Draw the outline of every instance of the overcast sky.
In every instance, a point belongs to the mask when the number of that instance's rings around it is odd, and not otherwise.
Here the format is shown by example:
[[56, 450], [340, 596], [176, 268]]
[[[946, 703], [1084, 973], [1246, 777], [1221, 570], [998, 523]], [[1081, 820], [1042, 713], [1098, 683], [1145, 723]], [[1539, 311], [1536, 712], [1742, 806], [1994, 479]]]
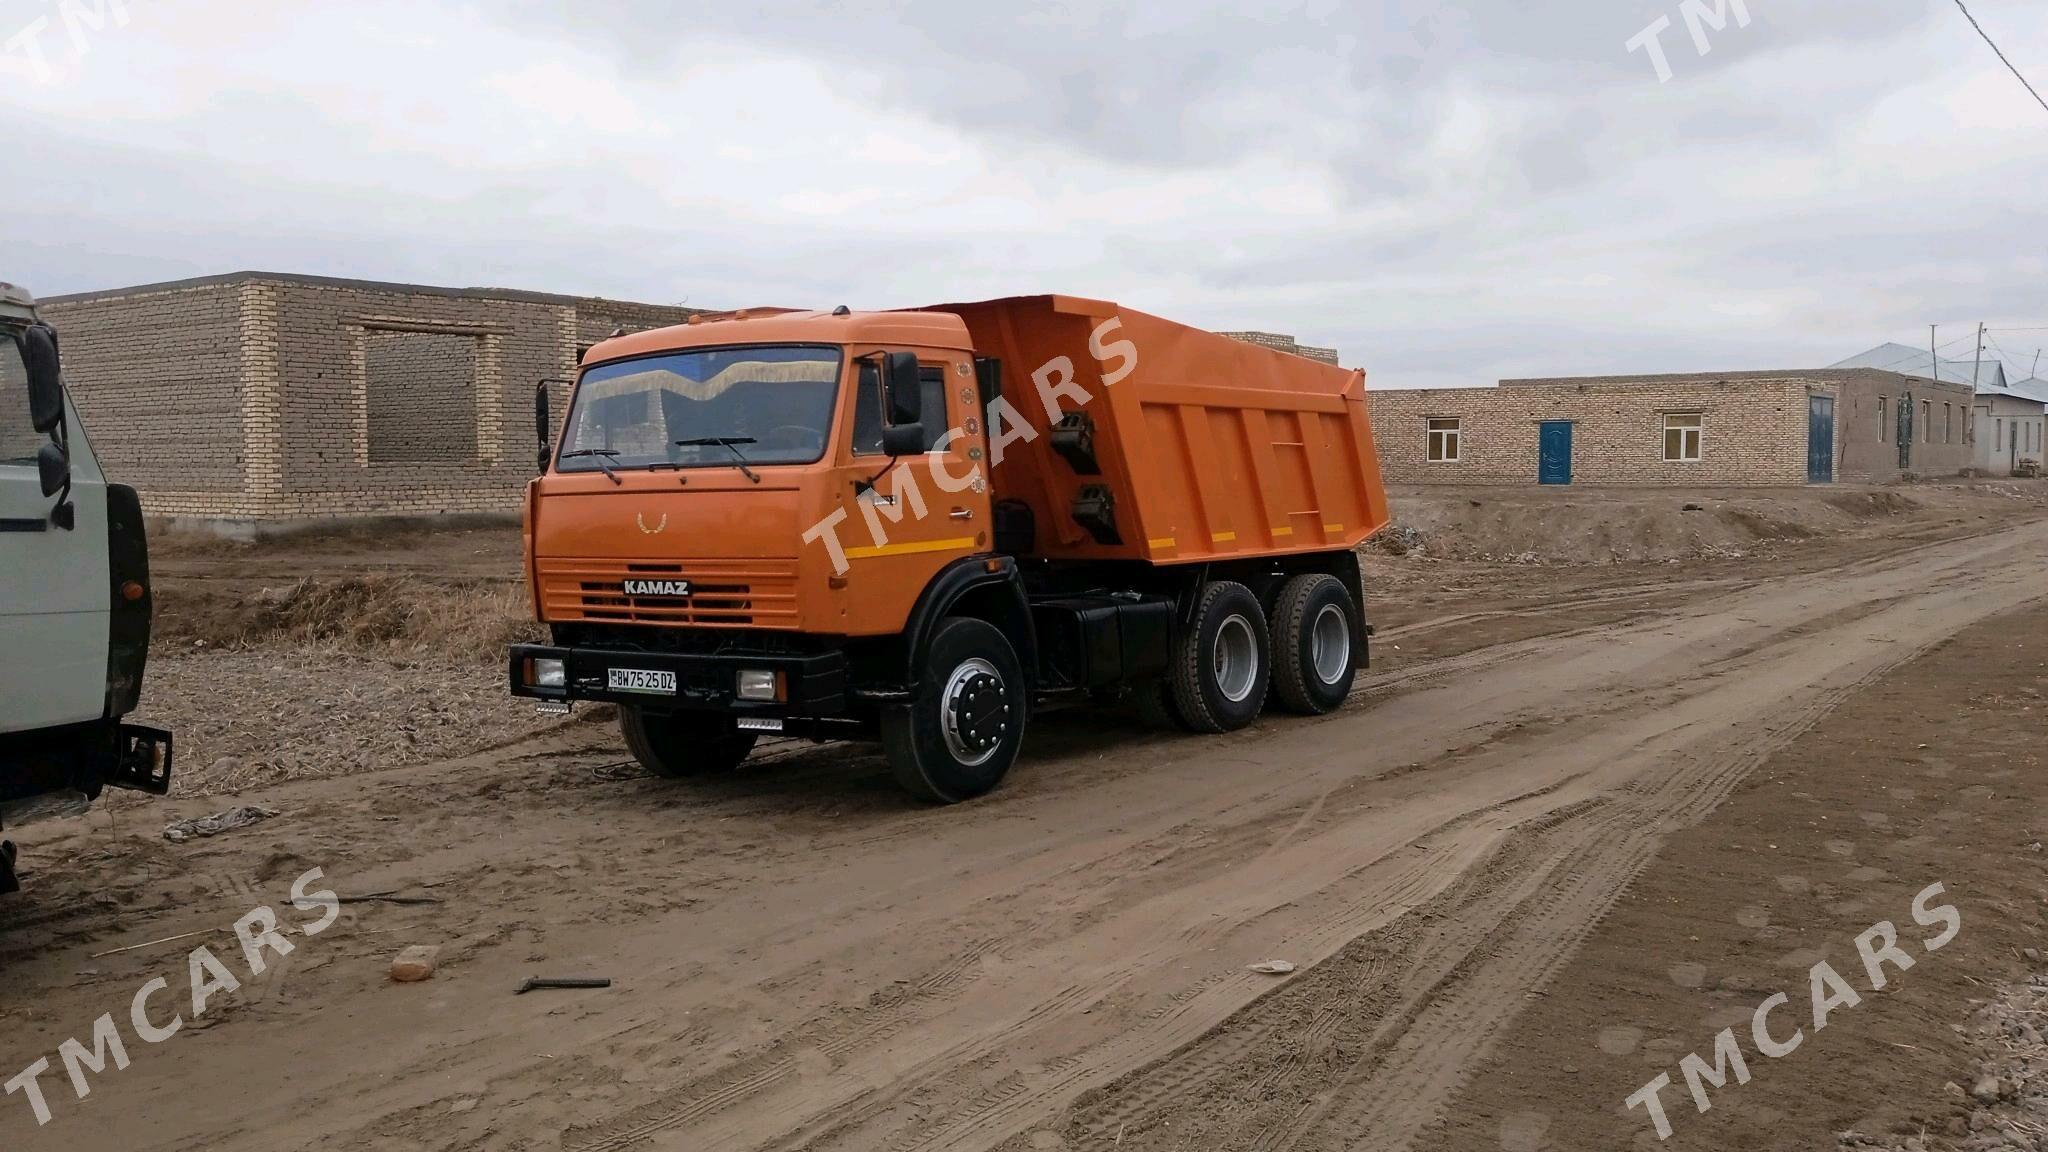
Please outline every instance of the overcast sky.
[[[0, 112], [7, 162], [0, 188], [0, 276], [46, 295], [250, 269], [588, 294], [715, 307], [767, 304], [884, 307], [1044, 291], [1096, 296], [1206, 327], [1267, 328], [1336, 347], [1380, 387], [1485, 383], [1508, 376], [1820, 366], [1889, 339], [1923, 346], [1936, 322], [1948, 356], [1967, 356], [1978, 319], [2025, 376], [2048, 327], [2048, 118], [1948, 0], [1747, 0], [1748, 26], [1696, 22], [1711, 51], [1700, 56], [1680, 0], [1556, 0], [1057, 3], [783, 0], [693, 6], [644, 1], [0, 0]], [[1970, 0], [1972, 11], [2036, 87], [2048, 93], [2048, 2]], [[1662, 17], [1668, 83], [1633, 39]]]

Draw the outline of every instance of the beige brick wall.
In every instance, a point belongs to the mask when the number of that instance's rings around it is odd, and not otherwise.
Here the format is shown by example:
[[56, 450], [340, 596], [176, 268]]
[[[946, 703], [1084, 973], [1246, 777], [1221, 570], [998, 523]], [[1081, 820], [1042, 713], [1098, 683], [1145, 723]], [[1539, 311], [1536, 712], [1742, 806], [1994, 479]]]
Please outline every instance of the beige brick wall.
[[[1370, 392], [1369, 406], [1385, 476], [1392, 481], [1410, 483], [1536, 483], [1539, 427], [1542, 421], [1561, 420], [1573, 423], [1572, 482], [1582, 484], [1798, 484], [1806, 479], [1807, 384], [1791, 380], [1745, 382], [1739, 386], [1699, 382], [1512, 385], [1493, 388]], [[1702, 420], [1701, 459], [1689, 463], [1664, 460], [1666, 413], [1700, 413]], [[1427, 461], [1427, 423], [1431, 417], [1460, 419], [1461, 444], [1457, 462]]]
[[683, 322], [690, 309], [508, 291], [439, 289], [257, 273], [49, 300], [44, 310], [65, 329], [66, 368], [96, 446], [104, 444], [112, 475], [139, 488], [149, 514], [225, 520], [283, 521], [343, 517], [516, 511], [523, 486], [534, 470], [533, 387], [541, 378], [573, 376], [579, 349], [621, 326], [638, 329]]
[[1334, 366], [1339, 366], [1339, 354], [1335, 348], [1301, 345], [1290, 335], [1258, 331], [1231, 331], [1216, 333], [1227, 337], [1301, 356]]
[[114, 300], [46, 300], [41, 312], [59, 330], [66, 381], [86, 425], [91, 444], [111, 477], [157, 494], [161, 503], [181, 513], [232, 501], [242, 489], [247, 461], [238, 379], [243, 347], [237, 288], [228, 284], [148, 292]]
[[[1834, 472], [1837, 482], [1884, 482], [1908, 471], [1923, 475], [1952, 475], [1967, 465], [1961, 410], [1970, 390], [1927, 380], [1865, 370], [1817, 370], [1797, 372], [1504, 381], [1496, 388], [1371, 391], [1368, 398], [1385, 477], [1393, 482], [1515, 484], [1538, 482], [1538, 427], [1546, 420], [1573, 423], [1572, 480], [1576, 484], [1789, 485], [1807, 482], [1809, 402], [1815, 395], [1835, 398]], [[1932, 403], [1934, 440], [1916, 434], [1909, 468], [1900, 469], [1895, 438], [1878, 439], [1877, 399], [1886, 395], [1888, 414], [1909, 393], [1915, 404]], [[1664, 459], [1666, 414], [1699, 413], [1702, 427], [1700, 460], [1683, 462]], [[1428, 422], [1432, 417], [1460, 420], [1460, 457], [1456, 462], [1427, 460]], [[1956, 413], [1951, 442], [1943, 442], [1942, 403]]]

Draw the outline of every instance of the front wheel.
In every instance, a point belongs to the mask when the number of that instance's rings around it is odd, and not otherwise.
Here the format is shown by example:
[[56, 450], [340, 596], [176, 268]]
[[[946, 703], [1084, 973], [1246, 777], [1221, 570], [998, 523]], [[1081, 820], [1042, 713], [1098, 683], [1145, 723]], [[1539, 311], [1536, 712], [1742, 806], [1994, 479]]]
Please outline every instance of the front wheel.
[[653, 774], [670, 778], [700, 776], [727, 772], [737, 767], [753, 749], [757, 736], [756, 732], [739, 730], [733, 717], [718, 713], [649, 713], [636, 706], [621, 705], [619, 710], [622, 733], [634, 758]]
[[897, 781], [915, 797], [939, 803], [956, 803], [987, 793], [1000, 784], [1019, 752], [1028, 716], [1029, 692], [1020, 664], [1008, 639], [996, 627], [975, 618], [954, 618], [942, 624], [933, 639], [920, 676], [920, 688], [912, 704], [885, 712], [881, 724], [884, 749]]

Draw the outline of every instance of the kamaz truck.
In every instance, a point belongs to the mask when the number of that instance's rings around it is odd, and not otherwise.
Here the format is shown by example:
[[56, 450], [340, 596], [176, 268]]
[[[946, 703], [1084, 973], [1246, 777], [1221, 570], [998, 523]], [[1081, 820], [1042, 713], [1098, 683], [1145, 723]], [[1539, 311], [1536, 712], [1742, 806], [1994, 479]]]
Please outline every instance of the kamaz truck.
[[[123, 722], [139, 701], [151, 626], [152, 600], [141, 506], [135, 489], [106, 481], [62, 380], [58, 334], [38, 319], [33, 299], [19, 288], [0, 282], [0, 829], [44, 816], [80, 811], [109, 786], [165, 794], [171, 771], [172, 739], [165, 731]], [[0, 894], [16, 890], [15, 846], [0, 840]]]
[[1041, 296], [883, 312], [752, 310], [611, 338], [584, 356], [557, 433], [547, 383], [535, 395], [541, 472], [525, 492], [525, 557], [534, 610], [553, 640], [510, 649], [510, 690], [559, 712], [582, 700], [617, 704], [626, 744], [645, 767], [667, 777], [733, 769], [763, 734], [879, 740], [898, 780], [917, 797], [951, 803], [989, 792], [1008, 772], [1040, 705], [1126, 700], [1195, 732], [1238, 730], [1269, 707], [1315, 715], [1341, 706], [1369, 649], [1356, 545], [1389, 521], [1367, 410], [1364, 375], [1085, 298]]

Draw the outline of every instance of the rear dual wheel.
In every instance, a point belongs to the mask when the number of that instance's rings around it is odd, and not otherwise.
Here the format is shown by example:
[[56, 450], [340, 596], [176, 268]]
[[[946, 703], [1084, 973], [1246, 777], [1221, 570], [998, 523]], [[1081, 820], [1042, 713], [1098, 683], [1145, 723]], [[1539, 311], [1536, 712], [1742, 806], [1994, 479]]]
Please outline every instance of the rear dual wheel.
[[1244, 584], [1218, 580], [1203, 587], [1191, 625], [1177, 642], [1164, 693], [1164, 702], [1175, 719], [1190, 731], [1216, 733], [1240, 729], [1253, 721], [1264, 706], [1270, 681], [1271, 652], [1267, 621], [1256, 596]]
[[1270, 643], [1274, 656], [1273, 692], [1281, 708], [1302, 714], [1319, 715], [1335, 710], [1347, 700], [1356, 672], [1355, 636], [1357, 611], [1353, 598], [1342, 582], [1326, 573], [1295, 576], [1285, 583], [1275, 601]]

